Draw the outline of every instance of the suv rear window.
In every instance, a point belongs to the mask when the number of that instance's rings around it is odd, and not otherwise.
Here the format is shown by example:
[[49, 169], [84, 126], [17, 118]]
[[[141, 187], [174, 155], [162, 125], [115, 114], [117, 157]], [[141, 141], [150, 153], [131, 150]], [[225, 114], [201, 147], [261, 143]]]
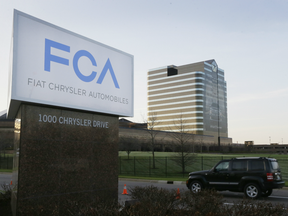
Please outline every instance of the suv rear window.
[[277, 161], [271, 161], [272, 168], [275, 170], [279, 170], [279, 166]]
[[249, 170], [252, 171], [264, 171], [265, 167], [264, 169], [264, 161], [262, 160], [250, 160], [249, 163]]

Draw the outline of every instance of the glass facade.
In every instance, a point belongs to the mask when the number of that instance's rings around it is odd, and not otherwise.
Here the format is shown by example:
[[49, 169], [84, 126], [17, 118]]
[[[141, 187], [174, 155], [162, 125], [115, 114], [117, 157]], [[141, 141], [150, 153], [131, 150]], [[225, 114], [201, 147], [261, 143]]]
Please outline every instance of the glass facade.
[[[226, 86], [226, 82], [224, 78], [224, 71], [219, 69], [215, 60], [211, 60], [180, 66], [170, 66], [163, 68], [148, 71], [148, 123], [151, 116], [157, 117], [157, 124], [154, 128], [158, 130], [170, 131], [174, 131], [180, 119], [187, 132], [191, 132], [196, 134], [211, 135], [215, 137], [215, 143], [219, 137], [228, 137], [227, 122], [227, 109]], [[173, 68], [172, 73], [170, 68]]]

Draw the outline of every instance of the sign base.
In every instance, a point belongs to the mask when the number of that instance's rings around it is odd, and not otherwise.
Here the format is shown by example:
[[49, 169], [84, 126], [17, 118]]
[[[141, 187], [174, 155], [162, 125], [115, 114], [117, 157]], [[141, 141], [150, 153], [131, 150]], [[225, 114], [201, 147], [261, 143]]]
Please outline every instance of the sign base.
[[68, 211], [78, 214], [81, 208], [90, 207], [91, 204], [99, 201], [112, 202], [117, 202], [118, 196], [118, 169], [117, 165], [118, 151], [118, 116], [114, 116], [55, 108], [32, 105], [22, 104], [17, 114], [15, 122], [15, 149], [13, 169], [13, 184], [14, 190], [12, 194], [12, 207], [13, 215], [50, 215], [67, 215]]

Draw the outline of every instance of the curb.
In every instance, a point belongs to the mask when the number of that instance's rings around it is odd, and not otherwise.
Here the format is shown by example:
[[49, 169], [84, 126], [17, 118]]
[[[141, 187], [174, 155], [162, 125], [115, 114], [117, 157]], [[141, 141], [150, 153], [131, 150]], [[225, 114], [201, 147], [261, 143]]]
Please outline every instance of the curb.
[[186, 181], [176, 181], [160, 180], [152, 180], [140, 179], [120, 178], [118, 179], [122, 181], [127, 181], [142, 182], [156, 183], [169, 184], [173, 184], [177, 185], [186, 184]]

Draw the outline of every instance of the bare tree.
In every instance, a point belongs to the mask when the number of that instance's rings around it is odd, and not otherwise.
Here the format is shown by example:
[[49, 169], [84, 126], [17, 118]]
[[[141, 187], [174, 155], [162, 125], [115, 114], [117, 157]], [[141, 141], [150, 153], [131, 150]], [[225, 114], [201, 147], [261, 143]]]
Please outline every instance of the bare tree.
[[4, 157], [5, 157], [6, 150], [11, 149], [9, 150], [13, 149], [14, 135], [14, 131], [3, 131], [5, 132], [0, 132], [0, 153], [3, 153]]
[[203, 136], [200, 136], [198, 140], [199, 145], [200, 149], [200, 153], [202, 153], [203, 149], [203, 144], [204, 144], [203, 140]]
[[129, 156], [131, 152], [131, 151], [135, 151], [138, 150], [139, 146], [139, 139], [135, 137], [120, 137], [119, 142], [119, 150], [122, 151], [126, 151], [126, 152], [128, 156], [128, 160], [129, 160]]
[[151, 147], [152, 153], [152, 165], [154, 170], [156, 168], [155, 163], [155, 151], [156, 141], [156, 137], [159, 132], [158, 130], [155, 130], [155, 128], [159, 123], [158, 119], [157, 118], [157, 112], [156, 114], [155, 112], [150, 115], [147, 121], [147, 132], [149, 133], [150, 137], [150, 141], [149, 143]]
[[[196, 154], [194, 152], [194, 142], [195, 134], [192, 133], [188, 131], [187, 125], [185, 124], [186, 122], [183, 118], [181, 113], [180, 118], [175, 121], [174, 122], [174, 127], [169, 129], [169, 130], [174, 132], [168, 134], [175, 140], [176, 147], [177, 145], [176, 152], [177, 150], [176, 155], [173, 159], [173, 160], [177, 165], [181, 167], [182, 173], [185, 173], [185, 168], [190, 165], [194, 163], [196, 158]], [[191, 143], [192, 145], [192, 151], [191, 148]]]

